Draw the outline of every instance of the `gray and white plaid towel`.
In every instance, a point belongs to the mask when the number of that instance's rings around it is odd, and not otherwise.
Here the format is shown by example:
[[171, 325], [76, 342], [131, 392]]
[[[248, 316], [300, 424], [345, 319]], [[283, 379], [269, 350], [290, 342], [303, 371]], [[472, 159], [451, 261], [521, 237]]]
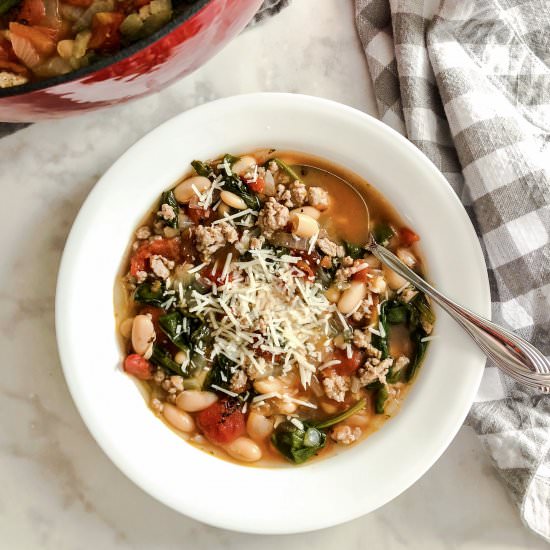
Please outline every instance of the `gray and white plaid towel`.
[[[381, 120], [408, 137], [443, 172], [467, 209], [479, 235], [489, 271], [493, 304], [493, 319], [526, 337], [550, 356], [550, 44], [550, 3], [546, 0], [356, 0], [356, 24], [367, 57]], [[524, 522], [534, 531], [550, 541], [550, 396], [525, 390], [488, 363], [479, 393], [467, 420], [480, 437], [517, 504]]]

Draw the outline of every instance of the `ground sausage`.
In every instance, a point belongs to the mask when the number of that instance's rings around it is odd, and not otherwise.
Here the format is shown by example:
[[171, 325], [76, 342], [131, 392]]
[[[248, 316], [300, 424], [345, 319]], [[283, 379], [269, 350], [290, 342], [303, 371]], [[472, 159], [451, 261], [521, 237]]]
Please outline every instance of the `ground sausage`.
[[287, 224], [289, 220], [289, 211], [287, 207], [279, 203], [271, 196], [266, 202], [259, 215], [257, 224], [265, 235], [270, 236], [276, 231], [284, 228]]
[[212, 255], [217, 251], [222, 248], [228, 243], [235, 243], [238, 239], [238, 234], [234, 227], [227, 222], [223, 221], [218, 224], [210, 226], [197, 225], [195, 232], [195, 239], [196, 247], [201, 256], [202, 261], [206, 262], [210, 261]]
[[308, 201], [310, 205], [320, 210], [324, 210], [328, 208], [329, 204], [329, 193], [324, 189], [320, 187], [310, 187], [308, 190]]

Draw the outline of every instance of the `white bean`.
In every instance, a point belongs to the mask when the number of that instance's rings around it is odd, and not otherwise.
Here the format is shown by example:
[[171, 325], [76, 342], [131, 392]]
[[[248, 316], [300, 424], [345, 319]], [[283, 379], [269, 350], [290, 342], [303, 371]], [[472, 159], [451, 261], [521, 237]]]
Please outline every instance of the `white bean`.
[[129, 338], [131, 337], [134, 318], [135, 317], [129, 317], [121, 322], [119, 326], [119, 330], [121, 334], [124, 338]]
[[261, 379], [255, 380], [253, 384], [254, 388], [257, 392], [261, 394], [275, 392], [279, 392], [284, 389], [283, 383], [278, 379], [272, 376]]
[[376, 269], [380, 268], [381, 264], [380, 260], [373, 255], [368, 255], [363, 261], [371, 268]]
[[140, 355], [145, 355], [150, 349], [152, 344], [156, 338], [154, 326], [150, 315], [137, 315], [134, 319], [131, 336], [132, 346], [135, 352]]
[[188, 178], [174, 188], [174, 195], [177, 201], [181, 203], [188, 203], [196, 193], [193, 188], [194, 186], [201, 195], [203, 193], [210, 188], [211, 184], [210, 180], [206, 177], [202, 176], [195, 176]]
[[339, 300], [341, 295], [341, 291], [335, 286], [330, 286], [325, 292], [325, 296], [329, 302], [333, 303], [337, 303]]
[[176, 405], [181, 409], [188, 412], [197, 412], [205, 409], [215, 403], [218, 399], [217, 395], [213, 392], [194, 390], [186, 390], [179, 394], [176, 400]]
[[240, 175], [246, 174], [244, 173], [251, 171], [256, 164], [256, 159], [251, 156], [244, 156], [238, 159], [231, 167], [231, 171], [235, 174]]
[[182, 351], [177, 352], [175, 356], [174, 357], [175, 362], [182, 366], [182, 367], [186, 367], [188, 365], [189, 361], [189, 353], [186, 351], [180, 350]]
[[246, 462], [253, 462], [258, 461], [263, 456], [260, 447], [252, 440], [246, 437], [239, 437], [226, 446], [225, 449], [232, 457], [238, 460]]
[[399, 258], [404, 263], [411, 268], [415, 265], [417, 260], [415, 256], [409, 249], [405, 248], [397, 248], [396, 254]]
[[245, 202], [242, 198], [235, 194], [229, 191], [223, 190], [220, 194], [220, 198], [224, 203], [233, 208], [240, 210], [244, 210], [248, 207]]
[[290, 211], [290, 215], [297, 214], [303, 214], [308, 216], [316, 220], [318, 220], [321, 215], [321, 212], [317, 209], [311, 206], [302, 206], [304, 207], [296, 208]]
[[259, 442], [263, 441], [270, 436], [273, 430], [273, 422], [261, 414], [253, 411], [249, 415], [247, 421], [247, 432], [252, 439]]
[[339, 311], [344, 314], [347, 314], [353, 311], [356, 306], [366, 297], [367, 292], [367, 288], [366, 284], [360, 281], [352, 281], [349, 288], [346, 289], [342, 294], [337, 305]]
[[195, 424], [192, 416], [175, 406], [169, 403], [164, 403], [162, 415], [175, 428], [183, 432], [191, 432], [195, 429]]
[[292, 233], [299, 237], [309, 238], [319, 232], [319, 225], [317, 221], [311, 217], [305, 214], [295, 213], [290, 217], [291, 229]]
[[223, 218], [226, 214], [230, 216], [230, 207], [227, 203], [222, 202], [217, 209], [218, 215], [219, 213], [220, 218]]
[[275, 400], [275, 403], [277, 407], [279, 414], [293, 414], [297, 409], [297, 404], [291, 401], [288, 401], [281, 399], [279, 400]]
[[396, 290], [404, 286], [407, 282], [405, 279], [386, 266], [383, 266], [383, 270], [384, 276], [388, 285], [391, 289]]

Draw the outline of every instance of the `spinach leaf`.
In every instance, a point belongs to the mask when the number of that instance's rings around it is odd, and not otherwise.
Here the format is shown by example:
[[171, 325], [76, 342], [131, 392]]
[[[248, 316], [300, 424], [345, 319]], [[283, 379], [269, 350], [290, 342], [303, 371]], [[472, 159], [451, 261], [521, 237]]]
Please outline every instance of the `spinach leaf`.
[[164, 303], [164, 285], [159, 281], [157, 280], [153, 282], [145, 282], [139, 285], [134, 292], [134, 300], [139, 303], [151, 305], [159, 307]]
[[170, 353], [166, 349], [156, 344], [153, 347], [153, 352], [150, 361], [154, 364], [168, 371], [170, 371], [178, 375], [186, 375], [182, 370], [181, 365], [174, 361]]
[[0, 0], [0, 16], [8, 11], [13, 7], [20, 3], [21, 0]]
[[180, 312], [176, 311], [159, 317], [158, 321], [161, 328], [175, 346], [184, 351], [189, 351], [189, 338], [191, 330], [191, 323], [189, 318], [183, 316]]
[[325, 290], [329, 288], [333, 282], [339, 265], [336, 259], [333, 257], [331, 267], [326, 268], [319, 266], [316, 271], [316, 280]]
[[288, 459], [296, 464], [301, 464], [316, 454], [321, 449], [325, 446], [327, 437], [325, 432], [303, 422], [303, 429], [289, 421], [285, 421], [278, 425], [272, 435], [272, 442], [279, 452]]
[[391, 226], [387, 224], [378, 224], [373, 231], [373, 235], [377, 243], [383, 246], [387, 246], [390, 240], [395, 234], [395, 233]]
[[208, 373], [203, 386], [204, 390], [210, 389], [213, 391], [220, 391], [215, 388], [212, 388], [212, 385], [227, 389], [230, 389], [230, 382], [236, 368], [236, 363], [222, 354], [218, 354], [215, 358], [212, 367]]
[[362, 399], [343, 413], [320, 422], [315, 422], [301, 421], [301, 427], [289, 421], [279, 424], [272, 435], [272, 443], [279, 451], [284, 456], [296, 464], [300, 464], [314, 455], [325, 446], [327, 435], [325, 430], [330, 427], [346, 419], [365, 407], [366, 403], [366, 399]]
[[386, 317], [387, 323], [392, 324], [402, 324], [406, 323], [408, 319], [409, 309], [406, 304], [401, 303], [397, 302], [390, 302], [388, 307], [385, 308], [386, 312]]
[[376, 414], [384, 414], [385, 403], [388, 398], [388, 390], [387, 385], [383, 384], [382, 383], [381, 387], [376, 390], [374, 398], [374, 402], [375, 410]]
[[242, 198], [246, 205], [253, 210], [260, 210], [260, 202], [255, 193], [251, 191], [245, 183], [241, 181], [239, 177], [233, 175], [225, 178], [224, 181], [223, 189], [231, 192]]
[[365, 252], [362, 246], [351, 243], [352, 242], [345, 241], [344, 244], [346, 255], [352, 257], [353, 259], [357, 259], [362, 258]]
[[302, 179], [301, 178], [294, 169], [293, 169], [285, 162], [278, 158], [273, 158], [272, 160], [278, 165], [280, 169], [284, 171], [293, 181], [297, 180], [303, 183]]
[[372, 339], [372, 345], [378, 349], [382, 352], [381, 359], [386, 359], [389, 355], [388, 330], [387, 311], [389, 302], [385, 300], [380, 306], [379, 323], [382, 327], [384, 332], [379, 335], [373, 334]]
[[198, 160], [195, 160], [191, 162], [192, 167], [194, 168], [196, 172], [199, 176], [208, 177], [212, 170], [210, 166], [208, 164]]
[[239, 157], [237, 157], [230, 154], [226, 154], [223, 156], [223, 160], [224, 164], [226, 162], [231, 166], [237, 161], [241, 158]]
[[168, 220], [161, 218], [167, 226], [174, 228], [178, 228], [178, 221], [179, 207], [178, 203], [175, 198], [173, 191], [167, 191], [162, 194], [161, 199], [159, 211], [161, 209], [163, 204], [166, 204], [172, 208], [175, 214], [175, 218]]

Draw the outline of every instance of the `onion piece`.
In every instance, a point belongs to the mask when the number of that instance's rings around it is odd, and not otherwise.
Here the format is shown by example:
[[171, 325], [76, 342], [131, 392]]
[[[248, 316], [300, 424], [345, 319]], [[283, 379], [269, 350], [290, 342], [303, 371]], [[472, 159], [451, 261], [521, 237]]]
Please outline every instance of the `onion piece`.
[[268, 239], [271, 244], [275, 246], [279, 246], [292, 249], [299, 250], [307, 250], [309, 246], [309, 238], [297, 238], [290, 234], [280, 231], [281, 232], [276, 232]]

